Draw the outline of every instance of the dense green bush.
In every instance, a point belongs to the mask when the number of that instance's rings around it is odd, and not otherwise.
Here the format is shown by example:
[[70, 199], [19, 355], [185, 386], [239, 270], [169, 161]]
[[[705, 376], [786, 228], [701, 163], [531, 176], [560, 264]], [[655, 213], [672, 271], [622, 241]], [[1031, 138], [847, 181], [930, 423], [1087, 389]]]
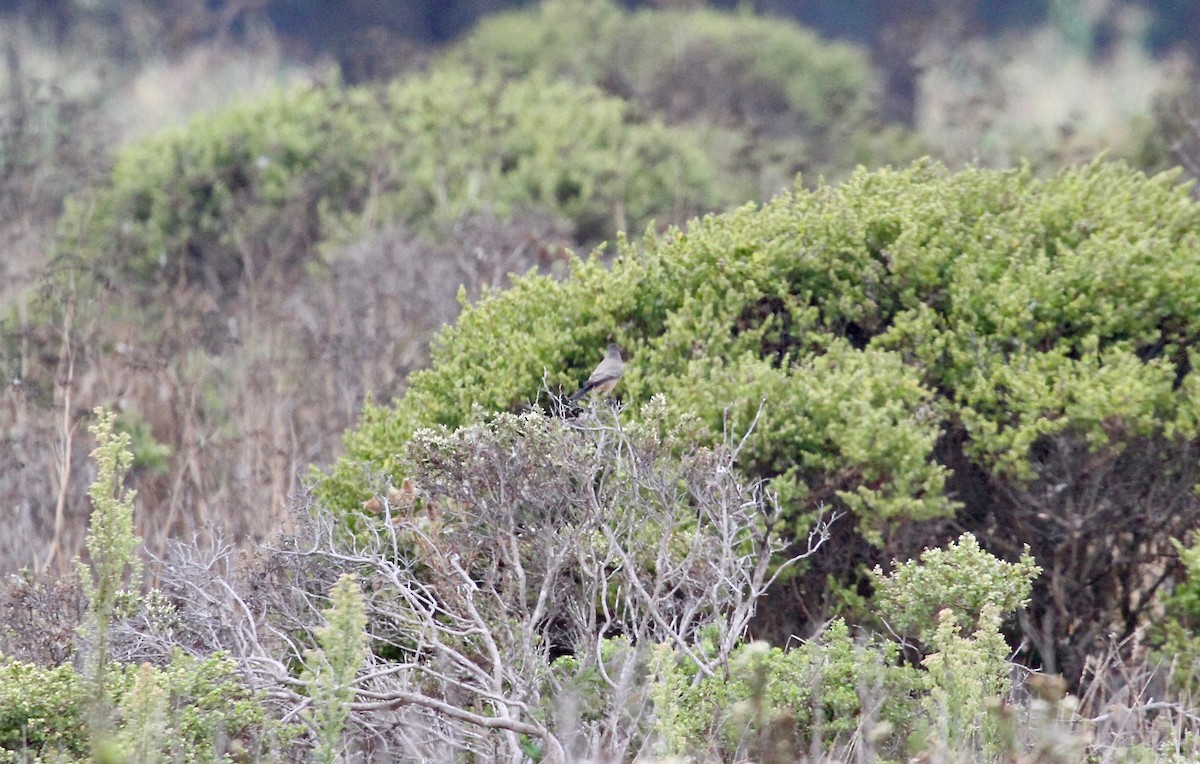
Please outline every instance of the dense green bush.
[[[621, 394], [635, 409], [656, 393], [665, 395], [675, 411], [696, 413], [712, 433], [745, 431], [763, 402], [763, 413], [742, 454], [745, 470], [773, 480], [799, 523], [825, 506], [848, 509], [863, 536], [890, 549], [918, 553], [940, 526], [915, 521], [954, 516], [994, 552], [1016, 560], [1027, 543], [1036, 562], [1051, 572], [1038, 582], [1026, 631], [1047, 667], [1076, 673], [1083, 655], [1111, 632], [1132, 630], [1161, 579], [1145, 575], [1144, 561], [1172, 551], [1168, 538], [1200, 520], [1196, 497], [1197, 381], [1191, 370], [1200, 327], [1200, 209], [1170, 175], [1148, 178], [1117, 164], [1095, 163], [1040, 180], [1023, 171], [947, 170], [923, 162], [901, 171], [860, 172], [842, 186], [797, 191], [646, 240], [641, 249], [627, 244], [610, 270], [595, 259], [577, 263], [565, 283], [533, 275], [471, 307], [436, 341], [431, 368], [412, 377], [410, 391], [392, 407], [368, 406], [360, 426], [346, 436], [347, 453], [318, 489], [327, 502], [349, 508], [366, 499], [369, 475], [397, 475], [396, 456], [417, 427], [462, 424], [473, 407], [514, 410], [583, 379], [610, 337], [631, 351]], [[828, 562], [844, 581], [863, 557]]]
[[86, 750], [88, 741], [84, 724], [86, 704], [88, 698], [86, 681], [68, 665], [48, 668], [0, 657], [0, 742], [0, 761], [17, 761], [13, 752], [30, 750], [69, 751], [79, 755]]
[[574, 82], [598, 85], [611, 93], [629, 99], [673, 123], [693, 123], [707, 132], [713, 148], [743, 180], [744, 198], [761, 198], [790, 187], [795, 174], [844, 178], [859, 162], [869, 166], [910, 160], [918, 154], [913, 136], [898, 125], [882, 125], [875, 113], [880, 89], [865, 50], [849, 44], [823, 41], [816, 34], [786, 20], [705, 9], [643, 9], [628, 14], [611, 0], [546, 0], [535, 7], [490, 16], [446, 54], [449, 58], [517, 78], [538, 70]]
[[[197, 762], [228, 762], [247, 755], [259, 761], [271, 747], [287, 740], [297, 732], [266, 716], [261, 695], [246, 689], [236, 663], [219, 654], [199, 659], [178, 652], [167, 666], [126, 664], [108, 675], [106, 692], [113, 699], [116, 712], [109, 738], [100, 744], [113, 761], [175, 760]], [[93, 762], [90, 733], [95, 720], [91, 684], [69, 665], [50, 668], [0, 657], [0, 762], [26, 761], [27, 754], [41, 755], [45, 761]]]
[[1033, 580], [1042, 572], [1027, 554], [1017, 563], [1004, 562], [981, 550], [974, 536], [968, 533], [944, 548], [932, 549], [922, 553], [919, 560], [910, 560], [898, 565], [885, 577], [880, 567], [874, 570], [877, 592], [876, 605], [880, 613], [894, 629], [917, 636], [927, 644], [934, 642], [941, 611], [948, 609], [954, 613], [956, 627], [973, 630], [981, 624], [983, 609], [990, 604], [1005, 612], [1013, 612], [1027, 605]]
[[110, 182], [89, 198], [75, 199], [64, 219], [64, 238], [73, 247], [80, 245], [100, 264], [115, 263], [118, 275], [144, 285], [183, 279], [221, 292], [308, 261], [322, 241], [342, 241], [371, 224], [391, 220], [423, 226], [482, 211], [503, 217], [523, 208], [539, 208], [567, 216], [582, 241], [598, 241], [627, 226], [642, 227], [652, 219], [671, 221], [722, 204], [711, 163], [688, 133], [636, 115], [626, 103], [591, 88], [577, 88], [536, 77], [520, 81], [473, 76], [460, 69], [446, 68], [379, 88], [308, 87], [287, 91], [213, 115], [126, 148], [118, 155]]
[[897, 644], [878, 640], [855, 640], [844, 621], [837, 619], [817, 638], [785, 650], [759, 642], [746, 643], [732, 658], [730, 674], [697, 678], [683, 658], [664, 645], [659, 647], [650, 666], [654, 674], [651, 696], [655, 704], [656, 732], [661, 736], [663, 753], [683, 756], [701, 749], [722, 754], [716, 760], [728, 761], [746, 757], [771, 762], [794, 761], [803, 752], [816, 749], [830, 751], [844, 750], [858, 734], [876, 735], [876, 742], [882, 749], [903, 750], [905, 740], [920, 717], [919, 693], [928, 688], [919, 670], [899, 663]]
[[[814, 639], [782, 650], [757, 641], [744, 644], [732, 658], [728, 674], [700, 677], [683, 657], [661, 645], [652, 662], [657, 731], [668, 754], [689, 754], [702, 747], [726, 760], [796, 761], [800, 753], [816, 749], [837, 752], [865, 746], [892, 761], [916, 750], [937, 751], [962, 761], [1016, 748], [987, 706], [997, 704], [1010, 693], [1008, 649], [999, 631], [1000, 619], [1021, 607], [1038, 570], [1027, 562], [1011, 566], [981, 550], [972, 537], [966, 535], [946, 548], [932, 550], [881, 578], [883, 615], [903, 614], [920, 620], [925, 647], [920, 656], [921, 671], [901, 660], [898, 642], [852, 635], [845, 621], [837, 618]], [[903, 616], [892, 623], [908, 625]]]

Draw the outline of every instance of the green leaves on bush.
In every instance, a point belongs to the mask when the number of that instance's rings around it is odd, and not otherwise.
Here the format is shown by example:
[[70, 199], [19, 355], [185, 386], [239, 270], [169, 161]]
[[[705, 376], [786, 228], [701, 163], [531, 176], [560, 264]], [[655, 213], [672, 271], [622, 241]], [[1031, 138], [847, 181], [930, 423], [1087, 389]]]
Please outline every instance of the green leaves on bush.
[[920, 560], [897, 565], [894, 574], [879, 580], [881, 614], [901, 627], [918, 631], [927, 646], [920, 670], [900, 660], [898, 643], [852, 636], [844, 620], [835, 619], [813, 639], [781, 649], [760, 642], [746, 643], [730, 660], [728, 673], [699, 677], [684, 657], [662, 644], [650, 664], [656, 680], [650, 691], [665, 754], [688, 754], [700, 749], [720, 753], [721, 760], [795, 761], [806, 751], [873, 750], [891, 759], [914, 747], [961, 761], [1013, 750], [1016, 743], [993, 710], [1006, 700], [1010, 689], [1008, 647], [999, 630], [1002, 615], [1023, 606], [1039, 570], [1028, 557], [1017, 564], [1006, 564], [981, 550], [967, 533], [955, 544], [925, 552]]
[[627, 401], [642, 402], [661, 392], [677, 410], [695, 412], [715, 432], [745, 429], [763, 400], [766, 411], [743, 461], [757, 476], [788, 476], [803, 507], [836, 500], [854, 510], [867, 529], [880, 529], [890, 521], [944, 516], [956, 506], [944, 489], [948, 471], [934, 456], [938, 440], [948, 429], [966, 432], [965, 450], [987, 469], [1016, 478], [1031, 476], [1030, 448], [1044, 436], [1068, 431], [1086, 437], [1093, 448], [1114, 448], [1134, 436], [1192, 437], [1197, 422], [1187, 346], [1200, 332], [1200, 290], [1187, 287], [1200, 278], [1200, 211], [1168, 175], [1149, 179], [1118, 165], [1092, 164], [1041, 182], [1020, 171], [967, 170], [953, 175], [934, 164], [920, 163], [902, 171], [860, 172], [844, 185], [783, 195], [761, 208], [751, 206], [646, 240], [640, 251], [627, 244], [610, 271], [593, 261], [578, 262], [564, 284], [533, 275], [517, 280], [512, 290], [471, 305], [436, 345], [432, 368], [414, 376], [410, 392], [393, 409], [369, 408], [360, 427], [347, 436], [348, 454], [321, 488], [325, 499], [345, 503], [360, 495], [363, 471], [391, 471], [401, 443], [420, 425], [459, 425], [472, 407], [516, 409], [537, 399], [541, 385], [565, 389], [583, 378], [608, 336], [625, 343], [632, 356], [623, 385]]
[[912, 135], [899, 125], [882, 126], [875, 113], [879, 90], [866, 51], [852, 45], [823, 41], [814, 33], [786, 20], [705, 9], [644, 9], [628, 14], [610, 0], [545, 0], [535, 7], [488, 16], [471, 34], [449, 50], [447, 57], [485, 71], [498, 71], [509, 77], [523, 77], [532, 72], [604, 88], [675, 124], [691, 124], [704, 134], [711, 153], [740, 184], [742, 199], [760, 198], [791, 186], [795, 173], [842, 178], [859, 163], [871, 166], [908, 161], [921, 154]]
[[96, 420], [89, 429], [98, 442], [91, 456], [96, 462], [97, 474], [89, 489], [89, 497], [93, 506], [89, 519], [86, 545], [91, 566], [76, 560], [77, 574], [88, 602], [87, 619], [78, 631], [91, 642], [86, 657], [93, 696], [90, 725], [95, 754], [98, 745], [109, 736], [110, 704], [108, 673], [113, 670], [109, 654], [110, 626], [121, 613], [129, 611], [140, 595], [142, 568], [141, 559], [134, 554], [141, 541], [134, 532], [134, 494], [124, 486], [125, 477], [133, 462], [133, 455], [129, 448], [131, 438], [127, 432], [114, 432], [115, 415], [98, 406], [94, 411]]
[[896, 629], [919, 636], [926, 644], [935, 642], [935, 631], [941, 629], [941, 613], [949, 611], [956, 629], [976, 629], [983, 621], [982, 613], [987, 606], [993, 606], [999, 616], [1010, 614], [1028, 603], [1032, 583], [1042, 571], [1027, 553], [1016, 563], [1007, 563], [984, 551], [972, 534], [966, 533], [946, 547], [928, 550], [921, 554], [919, 560], [910, 560], [896, 566], [886, 577], [880, 567], [873, 572], [876, 589], [875, 604], [881, 614]]
[[87, 682], [69, 665], [48, 668], [0, 657], [0, 762], [20, 761], [16, 754], [26, 750], [71, 752], [80, 755], [86, 752], [88, 740], [84, 723], [86, 704], [91, 697], [87, 689]]
[[[265, 716], [261, 697], [245, 687], [238, 666], [222, 653], [199, 659], [177, 651], [167, 666], [127, 665], [106, 675], [107, 691], [115, 705], [114, 725], [98, 747], [115, 761], [156, 761], [229, 762], [246, 755], [257, 761], [274, 745], [288, 742], [296, 731]], [[31, 752], [47, 761], [92, 762], [90, 750], [93, 696], [88, 681], [68, 665], [49, 668], [0, 657], [0, 762], [21, 762]]]
[[330, 592], [331, 606], [325, 613], [326, 624], [315, 631], [320, 648], [305, 651], [305, 662], [301, 680], [306, 683], [314, 705], [306, 713], [315, 734], [317, 745], [315, 757], [319, 763], [328, 764], [337, 760], [341, 747], [343, 731], [354, 695], [353, 683], [357, 673], [364, 665], [367, 653], [366, 620], [362, 589], [353, 575], [343, 574]]
[[523, 208], [540, 208], [569, 217], [582, 241], [597, 241], [627, 227], [644, 227], [651, 219], [672, 220], [723, 204], [711, 163], [688, 132], [637, 116], [627, 103], [592, 88], [578, 88], [540, 78], [511, 82], [492, 76], [476, 77], [459, 68], [445, 68], [379, 88], [310, 87], [295, 89], [196, 120], [187, 126], [127, 147], [117, 158], [110, 182], [91, 198], [75, 200], [63, 220], [66, 238], [102, 263], [117, 263], [117, 275], [143, 285], [182, 279], [219, 291], [231, 291], [241, 279], [294, 268], [311, 259], [320, 243], [344, 239], [379, 221], [400, 220], [420, 227], [449, 222], [467, 213], [483, 211], [503, 217]]
[[703, 750], [722, 753], [721, 760], [750, 758], [767, 761], [795, 761], [815, 745], [824, 751], [838, 751], [864, 732], [874, 734], [882, 749], [901, 750], [907, 733], [918, 720], [917, 691], [925, 687], [921, 673], [911, 666], [897, 665], [898, 645], [884, 641], [856, 642], [844, 621], [837, 619], [819, 637], [786, 650], [758, 642], [746, 643], [731, 659], [729, 676], [691, 677], [686, 661], [664, 645], [659, 647], [650, 665], [655, 677], [650, 696], [655, 705], [656, 732], [661, 736], [664, 755], [681, 755]]

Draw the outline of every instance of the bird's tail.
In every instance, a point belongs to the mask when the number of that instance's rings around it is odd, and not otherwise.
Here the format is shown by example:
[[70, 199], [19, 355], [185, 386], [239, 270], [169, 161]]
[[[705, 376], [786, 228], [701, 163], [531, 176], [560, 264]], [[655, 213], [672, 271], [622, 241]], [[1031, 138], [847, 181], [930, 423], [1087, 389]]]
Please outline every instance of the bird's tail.
[[592, 385], [585, 385], [575, 393], [568, 397], [568, 402], [574, 402], [576, 401], [588, 393], [593, 387]]

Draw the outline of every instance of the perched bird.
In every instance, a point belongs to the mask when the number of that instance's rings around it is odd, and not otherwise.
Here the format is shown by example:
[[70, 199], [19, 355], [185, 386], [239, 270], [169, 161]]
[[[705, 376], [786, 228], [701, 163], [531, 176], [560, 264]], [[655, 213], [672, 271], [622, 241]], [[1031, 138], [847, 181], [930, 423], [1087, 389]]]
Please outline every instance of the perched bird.
[[579, 391], [570, 396], [568, 400], [575, 401], [593, 390], [603, 393], [611, 391], [619, 381], [624, 371], [624, 363], [622, 359], [620, 347], [614, 343], [610, 343], [607, 347], [606, 356], [595, 369]]

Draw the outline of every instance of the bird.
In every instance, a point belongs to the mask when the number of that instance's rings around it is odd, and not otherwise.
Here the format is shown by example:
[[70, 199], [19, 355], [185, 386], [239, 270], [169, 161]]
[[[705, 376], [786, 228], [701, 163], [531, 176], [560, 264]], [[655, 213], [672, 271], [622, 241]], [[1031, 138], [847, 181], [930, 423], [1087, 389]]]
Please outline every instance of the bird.
[[607, 347], [606, 356], [593, 371], [588, 379], [578, 391], [569, 397], [569, 401], [573, 402], [592, 391], [606, 393], [612, 390], [623, 375], [625, 365], [622, 359], [620, 346], [611, 342]]

